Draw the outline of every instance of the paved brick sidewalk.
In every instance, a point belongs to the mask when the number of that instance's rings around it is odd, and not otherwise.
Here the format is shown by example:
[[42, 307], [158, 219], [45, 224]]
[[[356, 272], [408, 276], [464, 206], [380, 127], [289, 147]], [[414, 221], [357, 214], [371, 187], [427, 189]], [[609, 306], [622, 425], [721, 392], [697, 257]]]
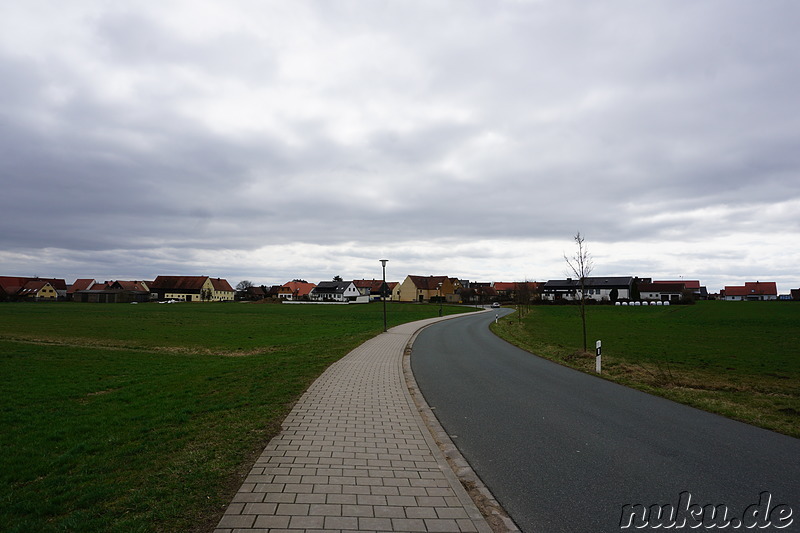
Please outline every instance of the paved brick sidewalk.
[[214, 533], [299, 531], [474, 532], [487, 533], [491, 530], [456, 478], [425, 427], [410, 397], [403, 378], [402, 359], [404, 350], [415, 331], [438, 318], [395, 327], [362, 345], [334, 364], [314, 382], [283, 423], [283, 431], [268, 444], [221, 519]]

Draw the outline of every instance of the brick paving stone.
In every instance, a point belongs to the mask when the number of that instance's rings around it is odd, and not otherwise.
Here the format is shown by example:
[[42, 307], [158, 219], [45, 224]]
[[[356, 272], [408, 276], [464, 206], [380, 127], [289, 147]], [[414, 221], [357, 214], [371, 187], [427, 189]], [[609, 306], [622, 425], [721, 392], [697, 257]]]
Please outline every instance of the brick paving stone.
[[291, 518], [290, 516], [261, 515], [260, 515], [255, 518], [254, 526], [257, 528], [286, 528], [288, 525]]
[[245, 505], [241, 514], [257, 514], [274, 514], [277, 508], [277, 503], [250, 503]]
[[387, 518], [359, 518], [359, 529], [363, 531], [392, 531], [392, 526], [391, 519]]
[[290, 521], [289, 526], [290, 529], [321, 529], [323, 526], [325, 518], [324, 516], [293, 516]]
[[453, 474], [421, 419], [406, 386], [402, 366], [405, 347], [418, 328], [437, 319], [396, 327], [368, 341], [328, 368], [309, 388], [283, 422], [281, 432], [265, 448], [219, 522], [215, 533], [301, 531], [308, 533], [316, 531], [429, 531], [490, 533], [490, 529]]
[[406, 516], [409, 518], [441, 518], [437, 513], [436, 509], [429, 507], [409, 507], [405, 509]]
[[461, 531], [456, 521], [451, 519], [425, 519], [426, 531], [433, 532], [456, 532]]
[[377, 506], [373, 507], [375, 517], [396, 518], [405, 518], [407, 517], [405, 509], [403, 507], [389, 506]]
[[392, 523], [394, 531], [409, 532], [423, 532], [427, 531], [425, 523], [422, 519], [392, 519]]
[[226, 514], [222, 518], [219, 524], [220, 528], [234, 527], [238, 528], [249, 527], [254, 523], [256, 517], [252, 515], [247, 515]]

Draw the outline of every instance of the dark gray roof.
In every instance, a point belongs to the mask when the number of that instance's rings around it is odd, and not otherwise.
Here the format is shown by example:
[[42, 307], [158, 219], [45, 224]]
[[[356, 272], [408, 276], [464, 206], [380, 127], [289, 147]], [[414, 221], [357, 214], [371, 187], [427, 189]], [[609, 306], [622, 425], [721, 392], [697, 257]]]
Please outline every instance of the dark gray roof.
[[352, 282], [350, 281], [320, 281], [317, 285], [312, 291], [318, 294], [332, 294], [343, 293]]
[[[633, 283], [638, 278], [628, 276], [622, 277], [587, 277], [585, 280], [585, 287], [590, 288], [606, 288], [629, 289]], [[568, 279], [564, 280], [550, 280], [545, 283], [543, 287], [543, 291], [570, 290], [580, 289], [581, 283], [579, 279]], [[650, 281], [649, 280], [639, 280], [641, 281]]]

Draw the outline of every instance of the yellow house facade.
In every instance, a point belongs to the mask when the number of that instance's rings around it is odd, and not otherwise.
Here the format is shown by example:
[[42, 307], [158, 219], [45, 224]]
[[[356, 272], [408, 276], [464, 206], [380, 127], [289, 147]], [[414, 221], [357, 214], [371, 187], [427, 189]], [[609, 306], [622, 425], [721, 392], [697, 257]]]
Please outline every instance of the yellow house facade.
[[39, 281], [32, 281], [25, 284], [21, 293], [24, 298], [39, 301], [55, 300], [59, 297], [56, 290], [49, 282]]
[[408, 275], [405, 280], [401, 283], [397, 289], [397, 296], [399, 301], [404, 302], [429, 302], [433, 298], [443, 297], [448, 301], [453, 301], [457, 296], [455, 292], [456, 287], [451, 279], [446, 276], [418, 276]]
[[219, 278], [208, 278], [204, 284], [204, 288], [210, 284], [211, 296], [211, 301], [234, 301], [235, 295], [235, 291], [229, 284], [227, 281]]
[[400, 291], [402, 284], [398, 282], [387, 282], [391, 289], [391, 292], [389, 297], [389, 301], [393, 301], [397, 302], [401, 301], [400, 298]]

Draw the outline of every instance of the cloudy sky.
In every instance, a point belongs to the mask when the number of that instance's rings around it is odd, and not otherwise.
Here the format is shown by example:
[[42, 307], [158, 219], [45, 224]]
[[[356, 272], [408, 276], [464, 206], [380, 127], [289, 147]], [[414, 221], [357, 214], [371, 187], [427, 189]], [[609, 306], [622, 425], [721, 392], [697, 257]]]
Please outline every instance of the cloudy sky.
[[699, 279], [712, 290], [746, 281], [776, 281], [782, 294], [800, 286], [800, 8], [798, 1], [690, 0], [581, 2], [566, 0], [152, 1], [139, 2], [0, 0], [0, 275], [142, 280], [169, 274], [209, 275], [272, 285], [298, 277], [315, 282], [334, 276], [380, 278], [380, 258], [388, 258], [387, 279], [443, 274], [481, 281], [543, 280], [566, 277], [564, 254], [574, 253], [573, 235], [581, 231], [593, 256], [596, 275], [636, 275], [664, 279]]

